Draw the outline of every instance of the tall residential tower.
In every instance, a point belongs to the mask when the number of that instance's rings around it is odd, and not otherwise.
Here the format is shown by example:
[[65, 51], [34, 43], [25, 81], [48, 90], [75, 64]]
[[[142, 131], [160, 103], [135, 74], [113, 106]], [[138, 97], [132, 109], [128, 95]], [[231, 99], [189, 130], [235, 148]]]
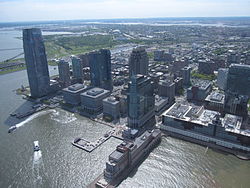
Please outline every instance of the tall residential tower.
[[72, 58], [72, 66], [73, 74], [73, 78], [76, 79], [76, 82], [80, 82], [80, 84], [83, 80], [83, 68], [82, 64], [81, 59], [74, 56]]
[[59, 76], [59, 80], [60, 84], [64, 87], [68, 87], [71, 83], [70, 76], [70, 70], [69, 63], [65, 61], [62, 58], [59, 62], [58, 66]]
[[110, 50], [106, 49], [100, 49], [102, 50], [91, 52], [88, 55], [89, 64], [91, 73], [91, 85], [93, 86], [102, 88], [108, 90], [112, 90], [113, 88], [111, 70], [111, 55]]

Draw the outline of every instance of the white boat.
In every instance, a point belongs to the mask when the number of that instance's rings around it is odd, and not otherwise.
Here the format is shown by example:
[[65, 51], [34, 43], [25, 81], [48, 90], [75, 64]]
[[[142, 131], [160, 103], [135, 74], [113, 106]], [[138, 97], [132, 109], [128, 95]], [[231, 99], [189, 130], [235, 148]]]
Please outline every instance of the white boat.
[[34, 151], [39, 151], [40, 150], [39, 143], [38, 141], [34, 141]]
[[10, 133], [14, 131], [14, 129], [15, 131], [17, 127], [14, 125], [15, 126], [11, 126], [8, 130], [8, 133]]

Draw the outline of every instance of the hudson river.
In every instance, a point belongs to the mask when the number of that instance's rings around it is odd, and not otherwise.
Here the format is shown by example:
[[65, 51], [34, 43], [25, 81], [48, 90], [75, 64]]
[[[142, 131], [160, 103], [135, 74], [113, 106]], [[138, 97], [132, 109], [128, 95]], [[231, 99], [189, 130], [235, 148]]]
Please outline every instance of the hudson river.
[[[100, 124], [95, 123], [83, 117], [59, 109], [55, 109], [44, 111], [32, 116], [25, 121], [18, 124], [18, 129], [11, 134], [7, 134], [9, 126], [15, 124], [8, 119], [9, 114], [18, 108], [25, 106], [27, 102], [12, 91], [17, 88], [22, 84], [27, 85], [27, 80], [26, 71], [21, 71], [0, 76], [0, 83], [1, 87], [0, 98], [0, 172], [0, 187], [84, 187], [102, 172], [109, 155], [121, 141], [112, 139], [102, 145], [90, 154], [71, 145], [71, 141], [80, 136], [94, 141], [110, 128]], [[250, 187], [250, 162], [241, 160], [231, 155], [227, 155], [220, 153], [214, 151], [201, 146], [168, 137], [163, 139], [161, 144], [157, 147], [134, 173], [124, 181], [119, 187], [205, 187], [209, 188], [214, 187]], [[38, 140], [41, 148], [41, 153], [34, 155], [33, 148], [33, 141]], [[50, 71], [51, 75], [55, 74], [57, 70], [50, 67]]]

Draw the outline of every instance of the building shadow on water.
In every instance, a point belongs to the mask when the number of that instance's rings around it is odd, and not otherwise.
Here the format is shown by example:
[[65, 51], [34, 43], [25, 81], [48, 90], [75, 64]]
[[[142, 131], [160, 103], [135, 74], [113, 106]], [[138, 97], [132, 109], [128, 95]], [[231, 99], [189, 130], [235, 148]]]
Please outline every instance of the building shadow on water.
[[30, 101], [26, 101], [21, 105], [14, 111], [10, 114], [4, 122], [5, 125], [8, 126], [12, 126], [17, 124], [23, 121], [29, 117], [29, 115], [25, 117], [19, 118], [17, 118], [17, 115], [24, 114], [32, 110], [33, 108], [31, 107], [35, 104]]

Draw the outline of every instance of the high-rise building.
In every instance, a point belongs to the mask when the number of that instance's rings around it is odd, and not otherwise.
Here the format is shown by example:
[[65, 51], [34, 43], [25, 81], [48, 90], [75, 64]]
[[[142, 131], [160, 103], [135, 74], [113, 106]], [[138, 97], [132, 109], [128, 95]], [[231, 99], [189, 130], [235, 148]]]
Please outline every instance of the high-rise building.
[[190, 79], [191, 67], [185, 67], [181, 69], [181, 73], [183, 80], [184, 85], [189, 86], [190, 84]]
[[108, 90], [112, 90], [113, 88], [112, 78], [111, 71], [111, 55], [110, 50], [106, 49], [100, 49], [102, 50], [91, 52], [88, 54], [91, 76], [91, 84], [92, 86], [102, 88]]
[[211, 75], [209, 74], [214, 74], [215, 68], [216, 70], [216, 65], [213, 61], [206, 59], [201, 59], [199, 60], [198, 61], [198, 72], [202, 74], [206, 74]]
[[72, 58], [72, 62], [73, 78], [75, 79], [79, 82], [82, 82], [83, 76], [83, 69], [81, 59], [74, 56]]
[[58, 66], [59, 76], [59, 80], [60, 84], [64, 87], [68, 87], [70, 84], [71, 83], [70, 78], [70, 72], [69, 63], [63, 60], [60, 60]]
[[217, 83], [218, 87], [223, 90], [227, 89], [226, 88], [227, 81], [228, 69], [228, 68], [220, 68], [219, 70], [218, 68]]
[[233, 93], [241, 95], [245, 95], [250, 96], [250, 65], [232, 64], [229, 68], [227, 80], [227, 85], [226, 90]]
[[143, 75], [148, 75], [148, 71], [149, 59], [146, 52], [145, 48], [141, 47], [134, 48], [130, 56], [129, 61], [129, 74], [130, 78], [134, 75], [140, 74]]
[[244, 118], [247, 117], [248, 114], [247, 105], [249, 98], [249, 96], [243, 95], [234, 94], [228, 93], [226, 91], [225, 98], [224, 109], [226, 113], [228, 113], [241, 116]]
[[48, 68], [47, 57], [45, 52], [45, 48], [41, 32], [41, 30], [37, 28], [32, 28], [30, 29], [24, 29], [23, 32], [23, 46], [26, 65], [31, 95], [32, 97], [36, 98], [41, 97], [47, 95], [50, 91], [50, 80]]
[[180, 95], [183, 93], [183, 78], [179, 77], [178, 77], [174, 80], [175, 86], [175, 94]]
[[236, 53], [234, 50], [230, 50], [228, 51], [227, 60], [227, 64], [228, 66], [232, 64], [239, 64], [240, 62], [240, 54]]
[[155, 100], [153, 83], [150, 77], [149, 77], [142, 75], [133, 75], [130, 82], [129, 83], [128, 104], [128, 127], [137, 129], [147, 125], [148, 126], [153, 125], [151, 124], [155, 122], [155, 109], [154, 111], [155, 105]]

